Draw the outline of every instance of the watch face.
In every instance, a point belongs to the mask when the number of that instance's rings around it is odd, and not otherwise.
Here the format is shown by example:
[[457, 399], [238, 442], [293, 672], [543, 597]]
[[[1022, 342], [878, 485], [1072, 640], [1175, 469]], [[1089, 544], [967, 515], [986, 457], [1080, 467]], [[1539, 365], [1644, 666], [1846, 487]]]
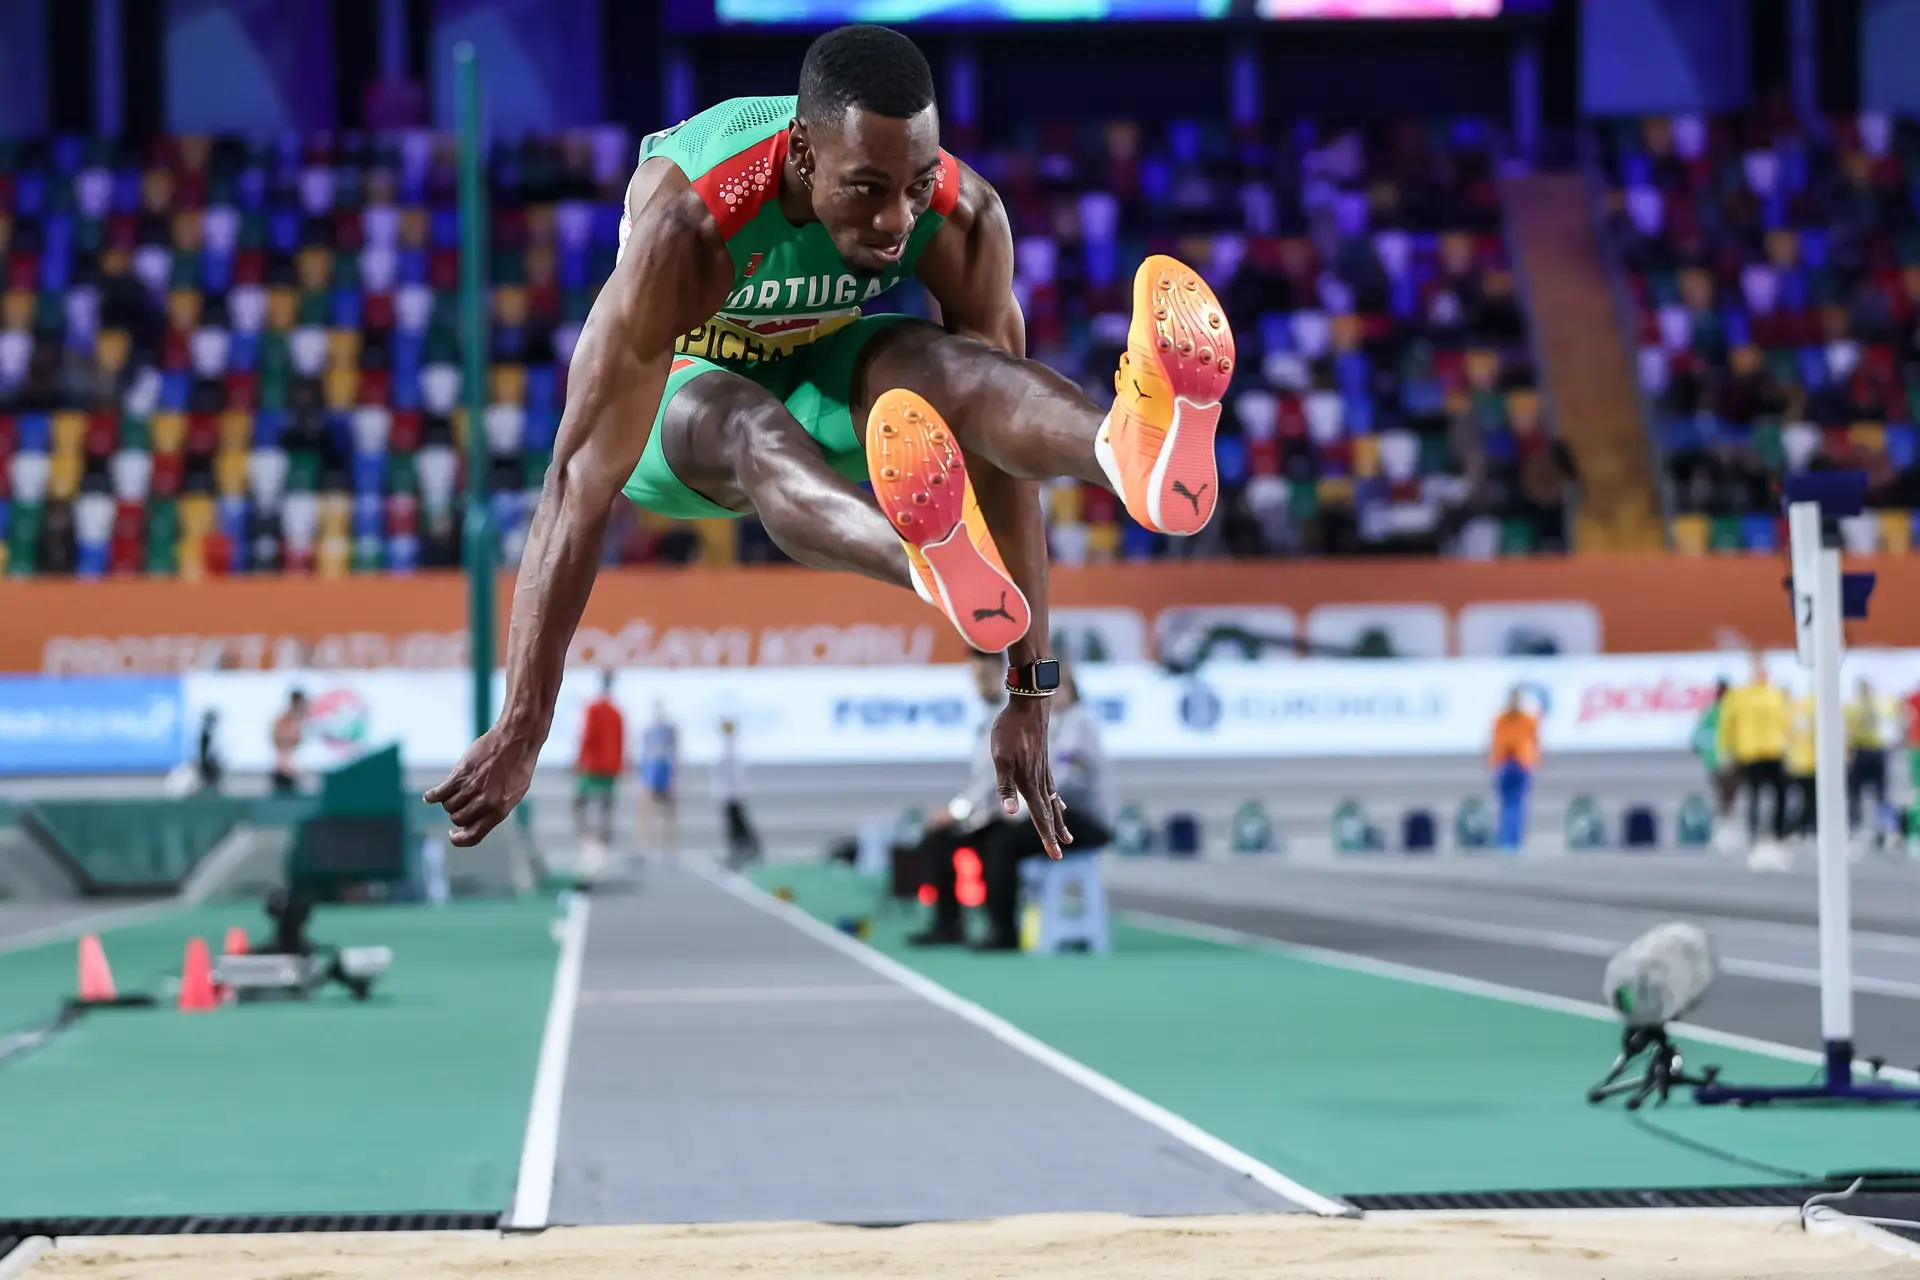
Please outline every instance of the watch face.
[[1042, 660], [1033, 665], [1034, 688], [1047, 691], [1057, 690], [1060, 685], [1060, 676], [1059, 663], [1055, 660]]

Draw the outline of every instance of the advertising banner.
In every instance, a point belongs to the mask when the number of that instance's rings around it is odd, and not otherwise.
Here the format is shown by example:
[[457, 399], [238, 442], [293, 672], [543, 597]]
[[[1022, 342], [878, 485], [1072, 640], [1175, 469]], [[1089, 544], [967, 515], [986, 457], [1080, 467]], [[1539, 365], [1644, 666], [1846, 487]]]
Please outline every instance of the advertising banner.
[[[1485, 750], [1492, 721], [1515, 691], [1540, 718], [1545, 753], [1684, 751], [1719, 679], [1743, 682], [1749, 673], [1743, 655], [1704, 654], [1550, 659], [1228, 663], [1183, 676], [1142, 664], [1089, 665], [1075, 672], [1083, 697], [1099, 714], [1109, 755], [1122, 760], [1220, 759], [1477, 754]], [[612, 688], [633, 737], [658, 713], [676, 723], [684, 761], [702, 765], [718, 758], [720, 722], [735, 721], [744, 758], [766, 764], [962, 761], [986, 712], [963, 665], [925, 668], [626, 672]], [[373, 748], [397, 742], [410, 768], [451, 766], [467, 743], [467, 676], [459, 672], [350, 672], [192, 673], [183, 682], [190, 724], [208, 709], [218, 713], [220, 747], [230, 768], [259, 772], [271, 767], [270, 728], [295, 687], [306, 693], [312, 711], [299, 763], [311, 771], [331, 768]], [[604, 686], [598, 674], [580, 670], [566, 679], [541, 764], [565, 768], [574, 761], [584, 708]], [[1844, 672], [1849, 697], [1864, 677], [1883, 695], [1902, 697], [1920, 688], [1920, 650], [1851, 653]], [[1805, 692], [1809, 678], [1788, 652], [1769, 656], [1770, 676], [1791, 694]]]
[[[1767, 558], [1622, 555], [1475, 563], [1426, 560], [1127, 564], [1055, 570], [1052, 580], [1056, 648], [1087, 663], [1196, 658], [1210, 629], [1227, 626], [1234, 634], [1210, 652], [1209, 660], [1345, 653], [1368, 657], [1495, 657], [1700, 651], [1750, 643], [1785, 647], [1793, 640], [1783, 561]], [[10, 580], [0, 587], [8, 625], [0, 629], [0, 670], [85, 675], [213, 670], [456, 668], [467, 663], [466, 586], [457, 573], [411, 577], [223, 579], [203, 582]], [[966, 648], [943, 617], [907, 592], [852, 577], [784, 566], [719, 569], [615, 569], [600, 574], [569, 655], [571, 665], [591, 669], [922, 666], [963, 661]], [[1856, 647], [1910, 643], [1920, 635], [1920, 557], [1887, 557], [1864, 563], [1880, 577], [1870, 620], [1848, 627]], [[502, 579], [497, 630], [503, 640], [513, 586]]]
[[167, 771], [183, 757], [182, 683], [176, 678], [82, 678], [0, 677], [0, 775], [41, 775], [84, 773], [154, 773]]

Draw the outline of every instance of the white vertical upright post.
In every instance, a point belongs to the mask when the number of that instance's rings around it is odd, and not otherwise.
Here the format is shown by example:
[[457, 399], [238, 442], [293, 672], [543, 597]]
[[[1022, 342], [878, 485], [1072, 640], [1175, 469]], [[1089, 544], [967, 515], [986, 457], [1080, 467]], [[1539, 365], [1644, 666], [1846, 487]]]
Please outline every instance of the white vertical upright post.
[[1845, 784], [1845, 740], [1840, 671], [1843, 654], [1841, 566], [1839, 552], [1822, 546], [1820, 509], [1816, 503], [1795, 503], [1788, 509], [1796, 627], [1802, 661], [1811, 664], [1816, 738], [1815, 804], [1821, 970], [1822, 1034], [1831, 1064], [1838, 1049], [1850, 1060], [1853, 1034], [1849, 878]]

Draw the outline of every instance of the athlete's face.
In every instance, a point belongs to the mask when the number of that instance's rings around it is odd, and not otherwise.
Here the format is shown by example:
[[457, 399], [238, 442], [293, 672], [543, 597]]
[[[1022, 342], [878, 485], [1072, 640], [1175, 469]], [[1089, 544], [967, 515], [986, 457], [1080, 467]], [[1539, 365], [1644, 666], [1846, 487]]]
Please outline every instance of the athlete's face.
[[796, 124], [789, 145], [798, 172], [809, 182], [814, 216], [825, 226], [844, 261], [853, 269], [878, 275], [899, 263], [914, 225], [930, 205], [939, 167], [938, 116], [931, 106], [909, 119], [895, 119], [851, 108], [836, 128]]

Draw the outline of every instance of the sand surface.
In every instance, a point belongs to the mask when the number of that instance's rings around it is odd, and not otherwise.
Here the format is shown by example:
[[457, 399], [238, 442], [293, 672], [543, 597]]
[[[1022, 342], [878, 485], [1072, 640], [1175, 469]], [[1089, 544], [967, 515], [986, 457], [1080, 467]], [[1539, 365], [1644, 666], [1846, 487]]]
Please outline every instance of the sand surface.
[[555, 1229], [521, 1237], [387, 1234], [189, 1237], [77, 1241], [52, 1249], [24, 1273], [28, 1280], [81, 1276], [94, 1280], [463, 1280], [477, 1276], [510, 1280], [595, 1280], [630, 1276], [661, 1280], [755, 1277], [909, 1277], [915, 1280], [1279, 1280], [1804, 1280], [1920, 1280], [1920, 1260], [1895, 1255], [1849, 1235], [1809, 1235], [1796, 1224], [1693, 1217], [1496, 1220], [1462, 1217], [1333, 1222], [1300, 1215], [1146, 1220], [1104, 1215], [1065, 1215], [879, 1230], [799, 1224]]

